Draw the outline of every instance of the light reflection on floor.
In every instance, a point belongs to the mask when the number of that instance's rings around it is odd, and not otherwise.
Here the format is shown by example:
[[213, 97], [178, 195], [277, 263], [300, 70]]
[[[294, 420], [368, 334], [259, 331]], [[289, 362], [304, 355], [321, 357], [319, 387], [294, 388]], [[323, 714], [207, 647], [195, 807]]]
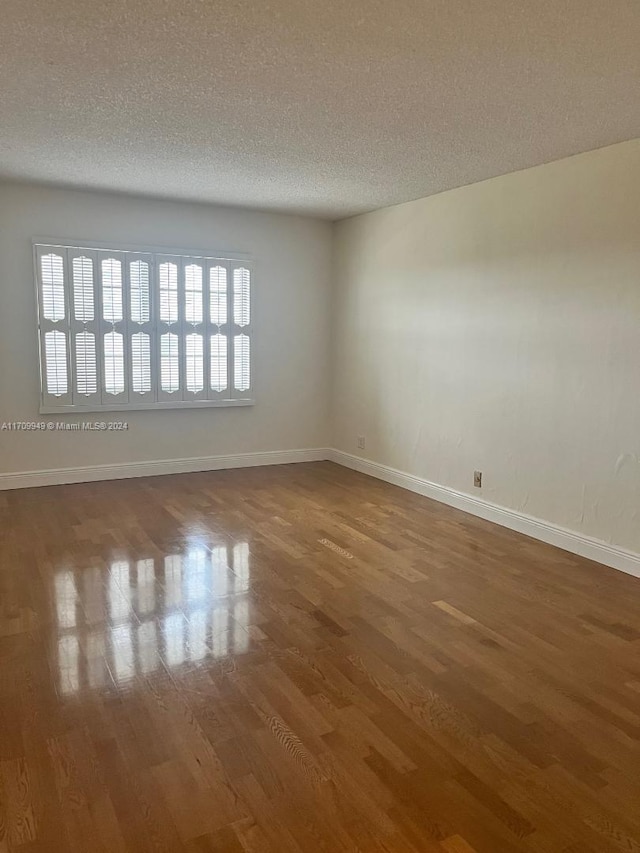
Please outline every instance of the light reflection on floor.
[[249, 650], [250, 582], [250, 556], [248, 543], [244, 542], [232, 546], [194, 547], [181, 554], [170, 554], [160, 560], [147, 558], [134, 561], [116, 560], [106, 569], [91, 566], [75, 569], [65, 567], [54, 575], [53, 589], [57, 626], [57, 665], [60, 692], [68, 695], [87, 689], [98, 689], [125, 684], [138, 676], [148, 676], [164, 666], [169, 668], [242, 654]]

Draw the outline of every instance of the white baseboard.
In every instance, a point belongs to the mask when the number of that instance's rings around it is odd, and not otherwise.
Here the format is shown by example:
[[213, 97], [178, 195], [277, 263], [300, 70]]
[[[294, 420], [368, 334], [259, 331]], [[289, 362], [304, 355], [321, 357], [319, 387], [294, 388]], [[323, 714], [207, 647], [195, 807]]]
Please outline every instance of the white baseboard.
[[557, 547], [640, 578], [640, 555], [519, 512], [495, 504], [378, 463], [331, 448], [327, 453], [327, 458], [336, 463], [412, 491]]
[[0, 474], [0, 490], [5, 490], [44, 486], [182, 473], [304, 462], [320, 461], [327, 459], [327, 451], [323, 449], [299, 449], [301, 450], [272, 451], [153, 461], [106, 465], [101, 465]]

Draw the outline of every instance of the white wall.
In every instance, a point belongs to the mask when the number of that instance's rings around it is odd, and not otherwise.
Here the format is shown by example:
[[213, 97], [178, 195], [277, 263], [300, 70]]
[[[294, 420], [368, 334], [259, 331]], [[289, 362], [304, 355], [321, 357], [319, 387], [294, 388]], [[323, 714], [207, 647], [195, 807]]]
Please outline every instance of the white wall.
[[[640, 141], [633, 141], [348, 220], [335, 225], [333, 361], [334, 367], [334, 446], [343, 450], [628, 549], [640, 552]], [[483, 492], [473, 489], [473, 469], [484, 472]], [[356, 435], [366, 435], [366, 451], [356, 450]]]
[[[39, 391], [35, 296], [31, 242], [33, 236], [251, 253], [254, 259], [256, 402], [254, 407], [240, 408], [119, 413], [113, 418], [130, 422], [127, 433], [24, 433], [0, 432], [0, 473], [262, 451], [325, 447], [329, 438], [328, 408], [329, 392], [328, 349], [330, 281], [331, 224], [300, 217], [13, 184], [0, 184], [0, 422], [38, 420]], [[64, 416], [69, 420], [104, 420], [104, 415]], [[57, 416], [42, 416], [44, 420], [61, 419]]]

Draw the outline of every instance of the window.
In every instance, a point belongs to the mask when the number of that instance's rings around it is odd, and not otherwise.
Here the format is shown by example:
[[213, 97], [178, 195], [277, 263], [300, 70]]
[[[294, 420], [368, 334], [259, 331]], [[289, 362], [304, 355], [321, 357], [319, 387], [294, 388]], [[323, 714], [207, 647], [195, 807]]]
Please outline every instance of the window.
[[116, 410], [250, 404], [253, 400], [251, 289], [251, 269], [247, 261], [188, 254], [172, 254], [133, 250], [35, 244], [41, 363], [41, 412]]

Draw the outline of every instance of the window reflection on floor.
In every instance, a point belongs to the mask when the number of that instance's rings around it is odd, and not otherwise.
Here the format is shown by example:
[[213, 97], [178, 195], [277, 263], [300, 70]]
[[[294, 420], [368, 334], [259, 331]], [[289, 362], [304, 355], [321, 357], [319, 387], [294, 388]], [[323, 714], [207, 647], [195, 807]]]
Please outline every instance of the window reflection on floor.
[[57, 638], [57, 660], [59, 688], [62, 694], [71, 694], [84, 689], [99, 689], [128, 682], [137, 676], [151, 675], [163, 666], [171, 668], [245, 653], [249, 650], [250, 590], [250, 555], [248, 543], [242, 542], [232, 546], [194, 547], [181, 554], [171, 554], [159, 560], [147, 558], [136, 561], [116, 560], [106, 570], [93, 566], [80, 569], [65, 568], [54, 575], [53, 585]]
[[169, 607], [180, 606], [182, 597], [182, 563], [180, 555], [172, 555], [164, 558], [165, 583], [165, 606]]
[[59, 668], [60, 688], [63, 693], [72, 693], [78, 690], [80, 685], [79, 672], [79, 644], [77, 636], [71, 634], [60, 637], [58, 641], [58, 652]]
[[86, 650], [88, 683], [91, 688], [99, 688], [108, 683], [109, 678], [106, 661], [105, 636], [104, 632], [90, 632], [87, 638]]
[[74, 572], [67, 570], [57, 574], [54, 579], [56, 604], [58, 623], [61, 628], [71, 628], [75, 626], [76, 622], [76, 603], [78, 598], [75, 581]]
[[137, 592], [138, 612], [142, 615], [148, 614], [153, 612], [155, 608], [155, 571], [154, 560], [150, 559], [137, 561]]
[[157, 624], [153, 621], [141, 623], [137, 628], [138, 640], [138, 659], [141, 672], [147, 674], [158, 668], [160, 662], [157, 632]]
[[109, 579], [109, 592], [110, 614], [112, 621], [118, 621], [129, 617], [131, 612], [130, 589], [130, 568], [128, 562], [124, 561], [118, 561], [111, 564]]

